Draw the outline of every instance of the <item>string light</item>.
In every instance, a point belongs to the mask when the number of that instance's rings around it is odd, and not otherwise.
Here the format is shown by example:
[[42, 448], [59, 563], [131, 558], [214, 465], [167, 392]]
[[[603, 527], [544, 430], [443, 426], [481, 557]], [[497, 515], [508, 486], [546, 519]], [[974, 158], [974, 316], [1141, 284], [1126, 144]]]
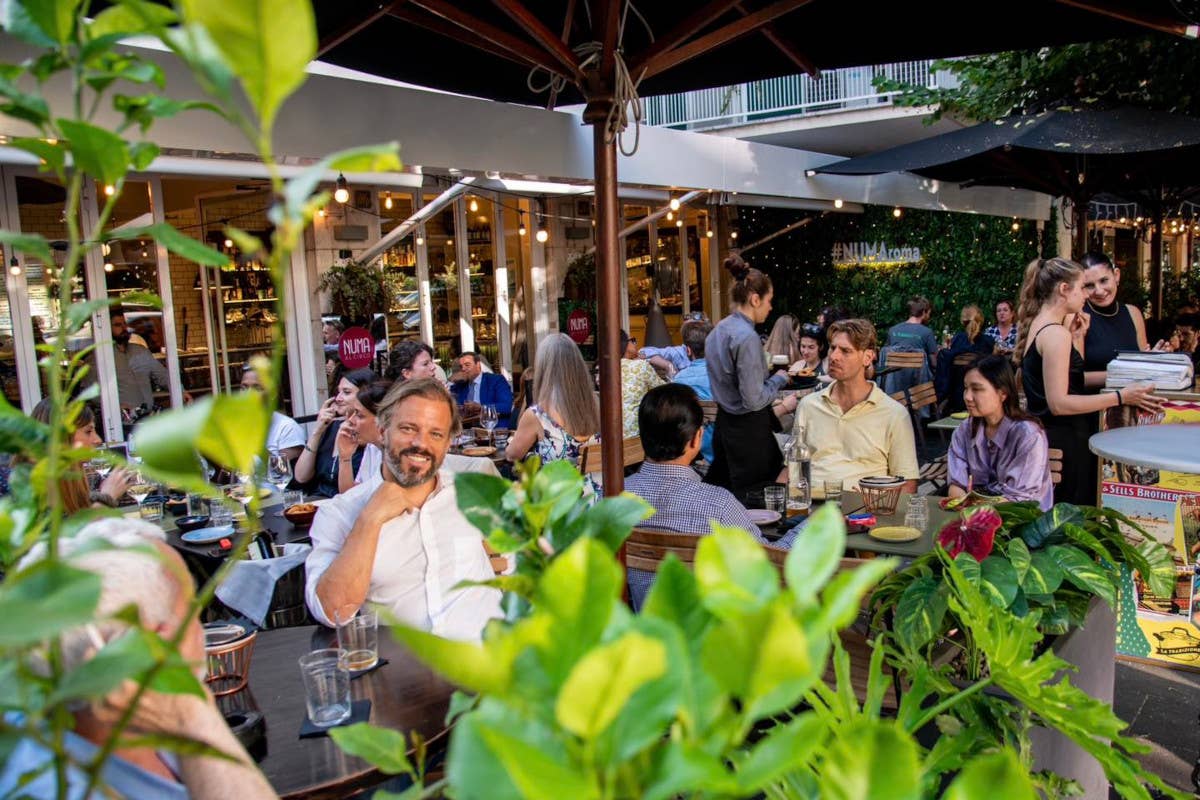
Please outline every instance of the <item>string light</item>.
[[535, 240], [540, 243], [544, 243], [548, 241], [549, 237], [549, 233], [545, 227], [544, 222], [539, 215], [537, 231], [536, 229]]
[[894, 218], [900, 218], [903, 212], [900, 207], [894, 207], [892, 214]]
[[105, 184], [103, 190], [105, 196], [112, 197], [115, 193], [115, 186], [111, 184]]
[[109, 273], [113, 272], [115, 268], [113, 263], [107, 261], [104, 265], [104, 271]]
[[525, 221], [525, 213], [522, 209], [519, 213], [520, 213], [520, 220], [518, 230], [518, 234], [521, 238], [527, 235], [527, 227]]
[[419, 232], [416, 237], [415, 242], [418, 247], [425, 245], [425, 240], [423, 236]]
[[479, 206], [477, 201], [475, 197], [471, 197], [468, 207], [469, 211], [473, 213], [478, 212]]
[[348, 202], [350, 196], [348, 187], [348, 183], [343, 174], [339, 173], [335, 186], [336, 187], [333, 196], [334, 200], [340, 204], [344, 204]]
[[232, 248], [234, 244], [231, 238], [224, 238], [224, 248], [228, 249]]
[[841, 209], [844, 205], [844, 201], [839, 198], [833, 201], [834, 207], [837, 209]]
[[672, 197], [669, 202], [669, 207], [671, 211], [678, 211], [680, 208], [680, 202], [678, 198]]
[[384, 192], [384, 205], [385, 209], [390, 210], [393, 208], [393, 200], [391, 196], [390, 191]]
[[681, 218], [676, 221], [676, 226], [680, 228], [682, 228], [684, 224], [684, 222], [682, 218]]
[[10, 261], [10, 266], [9, 271], [12, 276], [18, 276], [21, 274], [22, 270], [20, 263], [17, 257], [13, 256]]
[[672, 211], [668, 211], [666, 215], [666, 219], [669, 223], [670, 222], [674, 220], [674, 214]]
[[318, 208], [317, 216], [323, 219], [326, 215], [326, 210], [323, 208], [319, 209]]

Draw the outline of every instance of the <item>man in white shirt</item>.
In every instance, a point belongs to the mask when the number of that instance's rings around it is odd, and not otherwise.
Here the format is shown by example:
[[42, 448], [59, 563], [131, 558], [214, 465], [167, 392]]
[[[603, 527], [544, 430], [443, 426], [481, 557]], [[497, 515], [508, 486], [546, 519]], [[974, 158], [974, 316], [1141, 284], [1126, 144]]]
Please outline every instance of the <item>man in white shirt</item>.
[[487, 620], [500, 616], [500, 591], [483, 587], [453, 589], [462, 580], [489, 580], [494, 574], [480, 534], [458, 510], [452, 473], [441, 468], [450, 444], [461, 427], [455, 403], [446, 389], [433, 379], [400, 382], [387, 395], [377, 413], [383, 444], [381, 469], [360, 484], [320, 507], [311, 530], [313, 549], [307, 560], [306, 602], [315, 619], [327, 625], [349, 618], [368, 602], [409, 625], [452, 639], [479, 639]]

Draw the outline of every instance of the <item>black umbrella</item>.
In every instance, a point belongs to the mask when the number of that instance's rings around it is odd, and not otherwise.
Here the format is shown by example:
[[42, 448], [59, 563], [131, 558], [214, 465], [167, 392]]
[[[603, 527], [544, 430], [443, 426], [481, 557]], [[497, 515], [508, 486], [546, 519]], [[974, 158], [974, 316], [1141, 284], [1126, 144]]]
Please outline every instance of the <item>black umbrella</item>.
[[[1161, 210], [1171, 196], [1190, 196], [1200, 184], [1200, 119], [1141, 108], [1124, 107], [1111, 109], [1059, 109], [1032, 115], [1015, 115], [818, 168], [819, 173], [845, 175], [870, 175], [891, 172], [909, 172], [928, 178], [967, 185], [1012, 186], [1070, 198], [1074, 205], [1076, 232], [1074, 249], [1078, 257], [1086, 248], [1086, 218], [1089, 201], [1098, 194], [1109, 193]], [[1160, 281], [1152, 274], [1152, 298], [1157, 312]]]
[[600, 327], [601, 427], [605, 494], [620, 492], [623, 482], [618, 325], [610, 324], [618, 315], [622, 270], [618, 257], [617, 167], [615, 133], [623, 127], [621, 114], [632, 91], [645, 95], [710, 87], [833, 67], [975, 53], [1133, 35], [1148, 28], [1180, 35], [1195, 35], [1174, 0], [1015, 0], [990, 8], [985, 21], [967, 15], [958, 0], [929, 0], [921, 4], [814, 0], [568, 0], [563, 2], [500, 0], [315, 0], [322, 60], [406, 82], [498, 100], [553, 105], [557, 102], [586, 102], [585, 120], [594, 130], [599, 318], [608, 323]]

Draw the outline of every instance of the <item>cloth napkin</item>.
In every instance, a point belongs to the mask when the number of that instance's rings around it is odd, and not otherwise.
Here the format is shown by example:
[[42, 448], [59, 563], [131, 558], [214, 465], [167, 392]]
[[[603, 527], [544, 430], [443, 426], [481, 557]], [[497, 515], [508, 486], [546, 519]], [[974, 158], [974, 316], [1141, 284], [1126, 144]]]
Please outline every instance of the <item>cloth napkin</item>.
[[267, 614], [277, 581], [291, 570], [303, 564], [312, 547], [308, 544], [292, 543], [283, 545], [283, 554], [278, 557], [260, 560], [239, 560], [221, 585], [216, 589], [216, 596], [227, 606], [244, 614], [257, 625], [261, 627]]

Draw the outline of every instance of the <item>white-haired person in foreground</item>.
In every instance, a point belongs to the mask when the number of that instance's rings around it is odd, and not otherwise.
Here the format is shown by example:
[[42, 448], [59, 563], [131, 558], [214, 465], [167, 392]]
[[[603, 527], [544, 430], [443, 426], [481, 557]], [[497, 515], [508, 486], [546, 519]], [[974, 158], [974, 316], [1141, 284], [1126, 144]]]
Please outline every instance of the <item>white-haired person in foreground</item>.
[[[196, 589], [181, 557], [165, 543], [161, 529], [136, 519], [110, 518], [88, 524], [76, 536], [60, 540], [60, 557], [73, 567], [95, 572], [103, 584], [96, 616], [99, 621], [65, 633], [62, 638], [63, 669], [69, 672], [95, 655], [104, 644], [118, 638], [129, 626], [106, 618], [132, 604], [139, 609], [142, 626], [169, 641], [184, 623], [189, 627], [179, 646], [181, 656], [204, 675], [204, 634], [197, 620], [185, 616]], [[227, 755], [230, 760], [198, 755], [177, 755], [145, 747], [114, 750], [104, 766], [103, 779], [110, 791], [123, 798], [192, 798], [199, 800], [236, 797], [245, 800], [277, 796], [229, 728], [211, 697], [146, 692], [141, 697], [124, 736], [166, 735], [198, 741]], [[130, 680], [103, 698], [73, 709], [74, 723], [64, 742], [74, 764], [68, 772], [69, 798], [80, 798], [86, 786], [86, 775], [77, 765], [93, 760], [132, 700], [137, 686]], [[0, 796], [51, 798], [57, 796], [54, 768], [45, 769], [32, 782], [21, 787], [21, 777], [47, 765], [53, 753], [28, 738], [20, 742], [0, 770]], [[24, 560], [24, 567], [46, 556], [40, 546]], [[87, 800], [111, 795], [95, 790]]]

